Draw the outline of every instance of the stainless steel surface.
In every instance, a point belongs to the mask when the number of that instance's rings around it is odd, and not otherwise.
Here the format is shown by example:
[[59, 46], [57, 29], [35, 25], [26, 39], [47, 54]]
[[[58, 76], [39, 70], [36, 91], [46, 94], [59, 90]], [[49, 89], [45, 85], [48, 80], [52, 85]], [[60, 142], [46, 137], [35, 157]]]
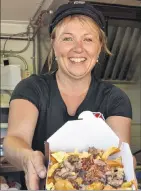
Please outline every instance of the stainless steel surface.
[[112, 56], [108, 57], [101, 65], [102, 70], [102, 76], [101, 74], [102, 79], [117, 83], [131, 83], [129, 84], [135, 83], [140, 80], [140, 70], [141, 64], [140, 66], [141, 61], [140, 48], [139, 46], [141, 42], [141, 29], [140, 22], [134, 21], [129, 21], [121, 20], [117, 21], [113, 19], [113, 20], [109, 21], [108, 30], [108, 46], [111, 52], [112, 52]]

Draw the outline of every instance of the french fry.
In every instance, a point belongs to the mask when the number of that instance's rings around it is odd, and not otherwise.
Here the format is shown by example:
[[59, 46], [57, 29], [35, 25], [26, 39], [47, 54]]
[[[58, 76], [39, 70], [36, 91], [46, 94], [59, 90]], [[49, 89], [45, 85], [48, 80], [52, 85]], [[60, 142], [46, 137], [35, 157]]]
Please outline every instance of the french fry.
[[121, 186], [123, 188], [127, 188], [131, 187], [133, 183], [132, 182], [132, 181], [128, 182], [124, 182]]
[[[99, 167], [96, 162], [95, 159], [97, 159], [106, 165], [107, 165], [105, 169], [109, 173], [115, 173], [114, 170], [115, 169], [119, 172], [121, 171], [121, 175], [122, 173], [124, 178], [124, 171], [121, 157], [119, 157], [115, 159], [108, 159], [109, 156], [116, 153], [120, 151], [120, 149], [115, 147], [111, 147], [104, 152], [105, 151], [99, 150], [97, 155], [93, 157], [92, 153], [88, 152], [78, 152], [77, 150], [73, 152], [68, 152], [70, 153], [60, 151], [58, 152], [51, 153], [50, 158], [51, 162], [49, 166], [48, 173], [47, 172], [46, 186], [47, 190], [74, 190], [78, 189], [78, 185], [82, 185], [87, 190], [133, 190], [133, 184], [135, 188], [137, 191], [137, 182], [133, 180], [129, 182], [124, 182], [121, 186], [119, 183], [119, 188], [112, 187], [111, 185], [104, 185], [100, 180], [101, 179], [97, 179], [97, 182], [93, 182], [92, 184], [88, 185], [85, 184], [85, 178], [87, 177], [80, 176], [78, 172], [74, 170], [73, 165], [78, 165], [78, 169], [80, 168], [81, 171], [81, 167], [83, 172], [87, 174], [87, 171], [89, 174], [89, 167], [91, 167], [91, 164], [96, 168], [100, 168]], [[71, 182], [70, 178], [74, 175], [75, 177], [75, 182]], [[79, 162], [83, 162], [81, 163], [88, 168], [82, 168], [84, 167], [80, 165], [79, 167]], [[89, 165], [89, 160], [90, 162], [90, 166], [87, 167], [87, 162], [87, 160]], [[58, 173], [63, 173], [63, 176]], [[68, 162], [69, 163], [71, 164], [67, 166]], [[107, 180], [106, 182], [108, 183], [110, 184]], [[70, 172], [67, 171], [70, 169]], [[114, 167], [118, 167], [116, 168], [112, 168]], [[66, 171], [65, 173], [65, 169], [66, 167]], [[55, 170], [58, 169], [57, 171]]]
[[120, 188], [122, 187], [116, 189], [119, 190], [133, 190], [132, 187], [124, 188]]
[[80, 185], [81, 185], [83, 181], [81, 177], [78, 177], [75, 181]]
[[106, 185], [103, 190], [116, 190], [116, 189], [109, 185]]
[[78, 156], [81, 158], [88, 158], [91, 154], [87, 152], [83, 152]]
[[101, 157], [99, 156], [97, 156], [96, 159], [101, 159]]
[[101, 182], [95, 182], [90, 185], [86, 186], [86, 190], [101, 190], [105, 187], [104, 186]]
[[55, 190], [74, 190], [76, 189], [72, 186], [71, 182], [67, 181], [69, 180], [58, 179], [55, 184]]
[[50, 166], [48, 172], [48, 177], [51, 177], [55, 170], [59, 167], [59, 163], [55, 163], [55, 164]]
[[133, 180], [129, 182], [124, 182], [121, 187], [122, 188], [132, 188], [133, 184], [134, 185], [136, 190], [138, 189], [137, 182], [134, 180]]
[[121, 187], [116, 190], [133, 190], [132, 186], [134, 185], [136, 190], [138, 189], [138, 187], [136, 181], [133, 180], [129, 182], [124, 182], [121, 186]]
[[78, 156], [80, 158], [88, 158], [91, 154], [87, 152], [78, 153], [76, 152], [70, 152], [72, 153], [67, 153], [68, 155], [66, 158], [69, 156], [74, 155]]
[[103, 159], [101, 160], [107, 160], [109, 156], [116, 153], [120, 151], [120, 149], [116, 147], [110, 147], [109, 149], [104, 152], [101, 158]]
[[113, 160], [106, 160], [105, 162], [111, 167], [119, 167], [123, 168], [123, 164], [119, 161]]
[[46, 190], [55, 190], [55, 187], [53, 183], [51, 182], [48, 184], [46, 184]]
[[51, 154], [50, 159], [52, 163], [53, 164], [58, 163], [56, 159], [55, 159]]
[[46, 184], [55, 183], [55, 182], [54, 178], [51, 177], [47, 178], [46, 183]]
[[122, 163], [122, 157], [119, 157], [114, 160], [117, 161], [121, 163]]
[[138, 184], [136, 179], [131, 181], [132, 183], [132, 187], [134, 184], [135, 189], [138, 190]]

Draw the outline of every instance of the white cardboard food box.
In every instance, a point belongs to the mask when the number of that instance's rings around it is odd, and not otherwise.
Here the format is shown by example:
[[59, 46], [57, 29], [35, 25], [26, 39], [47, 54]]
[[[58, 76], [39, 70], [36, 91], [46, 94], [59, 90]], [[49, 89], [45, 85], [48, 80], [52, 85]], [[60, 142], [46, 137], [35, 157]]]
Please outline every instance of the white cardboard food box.
[[[106, 123], [103, 119], [99, 118], [96, 118], [92, 112], [88, 111], [84, 111], [79, 115], [78, 120], [70, 121], [67, 122], [48, 139], [47, 141], [49, 144], [49, 148], [52, 152], [61, 151], [72, 152], [76, 149], [81, 152], [82, 151], [87, 151], [89, 147], [93, 147], [93, 146], [98, 149], [102, 149], [105, 150], [112, 146], [117, 147], [119, 146], [119, 141], [120, 141], [118, 137]], [[133, 163], [133, 159], [131, 151], [128, 143], [121, 142], [120, 150], [122, 150], [118, 153], [113, 155], [112, 156], [113, 159], [121, 156], [123, 165], [124, 166], [125, 178], [128, 182], [135, 179], [135, 175]]]

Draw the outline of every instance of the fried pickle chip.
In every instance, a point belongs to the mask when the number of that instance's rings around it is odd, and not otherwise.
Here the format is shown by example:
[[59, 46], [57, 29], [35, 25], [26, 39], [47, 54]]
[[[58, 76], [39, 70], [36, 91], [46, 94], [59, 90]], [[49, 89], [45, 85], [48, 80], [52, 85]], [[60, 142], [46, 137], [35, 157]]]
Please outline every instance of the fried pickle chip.
[[48, 173], [48, 177], [51, 177], [55, 170], [59, 167], [59, 163], [56, 163], [54, 164], [50, 166], [49, 165]]
[[66, 152], [60, 151], [61, 152], [56, 152], [51, 154], [52, 157], [53, 155], [53, 158], [57, 160], [57, 162], [61, 163], [61, 161], [62, 163], [64, 159], [67, 154]]
[[55, 184], [55, 190], [76, 190], [71, 183], [72, 182], [67, 181], [69, 180], [57, 179], [56, 183]]
[[120, 151], [120, 149], [116, 147], [110, 147], [110, 148], [106, 150], [103, 154], [101, 158], [103, 159], [101, 160], [107, 160], [109, 156], [116, 153]]
[[105, 187], [104, 186], [101, 182], [95, 182], [91, 184], [87, 186], [86, 185], [86, 190], [101, 190]]

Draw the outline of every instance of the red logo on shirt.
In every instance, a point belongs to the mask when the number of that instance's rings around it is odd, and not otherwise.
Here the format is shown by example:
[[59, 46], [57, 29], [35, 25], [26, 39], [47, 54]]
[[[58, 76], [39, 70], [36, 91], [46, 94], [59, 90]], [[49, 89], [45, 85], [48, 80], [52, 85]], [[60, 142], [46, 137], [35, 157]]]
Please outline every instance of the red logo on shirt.
[[93, 112], [94, 116], [97, 118], [102, 118], [104, 121], [105, 119], [102, 113], [98, 112]]

